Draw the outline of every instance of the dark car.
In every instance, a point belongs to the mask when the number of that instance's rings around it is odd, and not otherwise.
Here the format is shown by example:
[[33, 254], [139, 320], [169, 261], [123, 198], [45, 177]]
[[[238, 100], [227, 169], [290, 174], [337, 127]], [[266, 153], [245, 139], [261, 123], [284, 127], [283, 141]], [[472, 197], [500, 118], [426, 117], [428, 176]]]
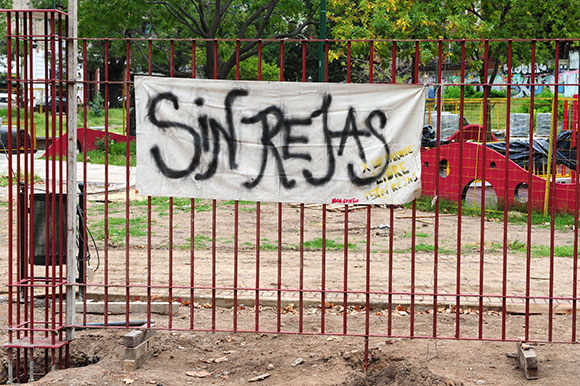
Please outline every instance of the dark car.
[[[9, 145], [9, 130], [5, 127], [0, 127], [0, 152], [5, 152], [9, 151], [16, 152], [19, 144], [21, 151], [25, 151], [25, 138], [27, 138], [26, 149], [31, 149], [31, 145], [30, 138], [23, 130], [12, 129], [12, 145], [10, 150]], [[20, 133], [20, 138], [17, 138], [18, 132]]]
[[[46, 101], [44, 100], [43, 100], [34, 107], [35, 111], [40, 112], [40, 111], [44, 112], [48, 110], [48, 111], [52, 111], [52, 104], [53, 100], [51, 97], [48, 101], [48, 105], [46, 105]], [[66, 98], [62, 98], [56, 97], [55, 100], [55, 110], [56, 112], [60, 112], [62, 106], [62, 112], [66, 113], [67, 109], [67, 102]]]

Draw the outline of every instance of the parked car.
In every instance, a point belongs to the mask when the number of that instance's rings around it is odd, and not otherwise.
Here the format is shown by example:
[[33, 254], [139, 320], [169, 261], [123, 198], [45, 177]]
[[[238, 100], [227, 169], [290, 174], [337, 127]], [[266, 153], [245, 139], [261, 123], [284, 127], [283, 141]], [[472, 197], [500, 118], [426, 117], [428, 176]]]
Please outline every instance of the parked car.
[[[0, 93], [0, 109], [7, 109], [9, 106], [9, 97], [7, 93]], [[13, 109], [17, 108], [17, 104], [16, 97], [15, 95], [12, 95], [12, 107]]]
[[[30, 150], [32, 145], [30, 141], [30, 136], [27, 135], [24, 130], [20, 130], [20, 139], [17, 138], [18, 130], [13, 128], [12, 131], [12, 146], [9, 150], [9, 131], [7, 127], [0, 127], [0, 152], [5, 152], [9, 151], [16, 152], [18, 143], [20, 146], [20, 150], [23, 151], [26, 149]], [[25, 138], [27, 138], [28, 142], [25, 147]]]
[[[51, 111], [52, 109], [52, 103], [53, 101], [51, 97], [48, 101], [48, 105], [46, 105], [46, 101], [44, 99], [39, 102], [41, 103], [36, 104], [34, 108], [35, 111], [40, 112]], [[55, 111], [60, 113], [60, 109], [62, 105], [62, 112], [66, 113], [67, 109], [67, 103], [66, 98], [64, 98], [56, 97], [55, 100], [56, 104], [55, 105]]]

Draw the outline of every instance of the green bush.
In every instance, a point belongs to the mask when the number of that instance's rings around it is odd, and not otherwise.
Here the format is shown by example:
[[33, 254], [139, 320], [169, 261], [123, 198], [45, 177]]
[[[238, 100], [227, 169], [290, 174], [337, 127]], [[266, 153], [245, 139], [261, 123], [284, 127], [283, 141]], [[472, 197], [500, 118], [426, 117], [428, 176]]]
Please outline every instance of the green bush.
[[[455, 99], [460, 99], [461, 95], [461, 86], [450, 86], [444, 88], [444, 98]], [[464, 98], [483, 98], [483, 91], [476, 91], [474, 86], [464, 86]], [[488, 98], [505, 98], [507, 95], [505, 91], [498, 91], [492, 89], [488, 94]]]
[[[108, 146], [108, 154], [113, 155], [127, 155], [127, 142], [117, 142], [109, 137], [106, 137], [107, 141], [105, 141], [105, 137], [95, 140], [95, 151], [103, 152], [103, 154]], [[132, 156], [136, 154], [136, 141], [129, 141], [129, 152]]]
[[110, 137], [102, 137], [104, 138], [99, 138], [94, 142], [95, 148], [96, 151], [100, 151], [103, 152], [106, 150], [107, 146], [107, 141], [108, 143], [109, 148], [112, 142], [113, 144], [114, 140], [110, 139]]
[[89, 108], [91, 112], [94, 116], [99, 117], [103, 115], [104, 104], [104, 100], [100, 93], [97, 93], [93, 99], [88, 103]]
[[[536, 113], [552, 113], [552, 108], [554, 95], [551, 91], [549, 87], [544, 87], [540, 93], [535, 96], [534, 111], [534, 121]], [[530, 98], [522, 98], [518, 100], [520, 101], [519, 105], [514, 112], [517, 113], [530, 113], [531, 103]], [[558, 120], [561, 121], [564, 116], [564, 102], [559, 100], [558, 105]]]

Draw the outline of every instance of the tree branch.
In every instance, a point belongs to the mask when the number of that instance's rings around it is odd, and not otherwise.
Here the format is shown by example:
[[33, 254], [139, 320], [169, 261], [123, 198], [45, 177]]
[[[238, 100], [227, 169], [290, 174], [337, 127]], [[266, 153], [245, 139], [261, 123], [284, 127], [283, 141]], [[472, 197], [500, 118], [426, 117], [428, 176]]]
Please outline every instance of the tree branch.
[[[170, 4], [166, 1], [148, 1], [145, 3], [156, 5], [160, 5], [164, 7], [171, 15], [181, 22], [188, 28], [193, 32], [198, 34], [203, 37], [207, 37], [206, 33], [192, 16], [187, 13], [182, 7], [177, 8]], [[195, 24], [193, 25], [182, 15], [187, 15], [190, 20]]]
[[[238, 37], [244, 39], [248, 28], [253, 22], [259, 18], [262, 13], [268, 9], [268, 5], [264, 5], [257, 10], [244, 22], [240, 28], [240, 32], [238, 33]], [[277, 1], [279, 0], [274, 0]]]
[[479, 13], [475, 10], [475, 6], [472, 4], [471, 3], [471, 8], [466, 8], [466, 11], [471, 13], [481, 20], [484, 21], [485, 21], [483, 17], [482, 17], [480, 13]]
[[257, 31], [256, 37], [262, 37], [262, 35], [267, 24], [274, 10], [275, 6], [278, 2], [280, 0], [274, 0], [268, 6], [266, 15], [263, 18], [262, 22]]
[[200, 6], [199, 1], [194, 0], [190, 0], [197, 12], [200, 17], [199, 16], [200, 23], [205, 31], [208, 31], [209, 29], [207, 22], [206, 23], [204, 12], [202, 7]]

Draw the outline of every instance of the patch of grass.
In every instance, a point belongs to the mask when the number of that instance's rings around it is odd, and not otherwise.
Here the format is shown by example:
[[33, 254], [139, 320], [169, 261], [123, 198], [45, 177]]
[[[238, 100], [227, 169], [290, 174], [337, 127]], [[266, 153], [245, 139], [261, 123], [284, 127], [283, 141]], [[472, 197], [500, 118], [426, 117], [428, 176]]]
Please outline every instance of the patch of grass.
[[[111, 140], [109, 141], [108, 154], [108, 164], [110, 165], [125, 166], [127, 162], [127, 146], [126, 142], [116, 142]], [[86, 152], [86, 158], [88, 163], [99, 164], [105, 164], [105, 146], [97, 144], [98, 148], [92, 151]], [[136, 166], [136, 141], [130, 141], [129, 146], [130, 166]], [[80, 153], [77, 156], [77, 162], [84, 162], [84, 154]]]
[[265, 242], [267, 243], [260, 243], [260, 250], [265, 251], [277, 251], [278, 249], [278, 245], [276, 244], [269, 243]]
[[[108, 218], [108, 230], [109, 242], [117, 244], [123, 243], [127, 235], [126, 221], [124, 217], [114, 217], [112, 218]], [[129, 218], [129, 235], [132, 237], [141, 237], [147, 235], [147, 221], [146, 217]], [[89, 228], [97, 240], [105, 241], [105, 218], [96, 222], [89, 224]]]
[[[434, 252], [435, 248], [433, 244], [431, 244], [418, 243], [415, 247], [416, 252]], [[456, 250], [454, 250], [442, 247], [438, 247], [438, 253], [442, 255], [452, 255], [456, 254]], [[411, 251], [411, 248], [409, 248], [408, 251]]]
[[[78, 112], [78, 117], [79, 127], [84, 124], [85, 126], [90, 128], [95, 127], [104, 127], [104, 120], [105, 122], [104, 112], [100, 117], [94, 114], [87, 108], [87, 117], [86, 124], [84, 121], [83, 107], [79, 107]], [[109, 131], [115, 133], [122, 134], [123, 130], [123, 108], [117, 108], [115, 109], [109, 109], [108, 113], [109, 127]], [[46, 117], [45, 113], [34, 112], [33, 117], [36, 135], [38, 137], [46, 137]], [[0, 116], [3, 120], [7, 124], [8, 109], [0, 109]], [[63, 113], [62, 117], [62, 126], [63, 133], [66, 132], [66, 114]], [[56, 128], [58, 137], [60, 122], [60, 114], [57, 112]], [[13, 108], [12, 111], [14, 124], [16, 121], [16, 108]], [[51, 130], [52, 121], [49, 118], [49, 130]], [[21, 111], [21, 117], [24, 112], [23, 108]], [[24, 121], [23, 116], [20, 121]]]
[[[304, 242], [304, 249], [309, 250], [322, 250], [322, 246], [323, 242], [322, 238], [316, 238], [309, 241]], [[331, 239], [326, 239], [326, 251], [343, 251], [345, 247], [343, 243], [335, 241]], [[349, 250], [357, 250], [357, 245], [349, 242], [347, 245]]]
[[[167, 197], [161, 197], [153, 196], [151, 200], [152, 211], [156, 212], [160, 212], [160, 215], [168, 215], [170, 199]], [[183, 212], [190, 211], [191, 198], [183, 198], [173, 197], [173, 206], [174, 210], [179, 210]], [[195, 199], [195, 212], [202, 212], [211, 211], [212, 207], [211, 200]], [[131, 201], [131, 206], [143, 207], [148, 205], [147, 199], [139, 199]]]
[[508, 244], [508, 248], [512, 250], [519, 251], [526, 251], [526, 244], [516, 239], [517, 240], [514, 240]]
[[[92, 215], [97, 216], [103, 214], [105, 209], [105, 203], [87, 203], [87, 209], [88, 215]], [[115, 202], [110, 202], [108, 205], [108, 214], [120, 213], [124, 211], [125, 207], [125, 203]]]
[[[252, 201], [238, 201], [239, 207], [238, 206], [239, 211], [244, 212], [255, 212], [256, 210], [256, 202]], [[228, 206], [232, 206], [236, 203], [235, 202], [234, 200], [228, 200], [230, 201], [226, 201], [221, 205]]]
[[[9, 185], [9, 176], [7, 175], [0, 175], [0, 187], [5, 187]], [[14, 186], [18, 185], [19, 181], [23, 181], [24, 179], [24, 175], [22, 174], [19, 179], [14, 173], [12, 176], [12, 182], [13, 186]], [[35, 174], [34, 177], [34, 182], [36, 183], [42, 181], [41, 177]], [[27, 177], [30, 178], [30, 176]]]
[[[121, 134], [123, 130], [123, 109], [121, 108], [108, 109], [109, 131]], [[105, 112], [103, 107], [101, 115], [95, 114], [91, 110], [87, 108], [87, 115], [86, 126], [90, 128], [93, 127], [105, 127]], [[84, 118], [83, 111], [82, 106], [79, 110], [78, 118], [79, 122], [84, 122]]]
[[[554, 246], [554, 256], [559, 257], [574, 257], [574, 245], [561, 245], [559, 246]], [[532, 257], [550, 257], [550, 245], [532, 245], [530, 249]], [[527, 244], [523, 243], [516, 239], [509, 243], [508, 248], [514, 251], [521, 252], [527, 252]]]
[[[195, 236], [194, 237], [194, 249], [197, 250], [209, 250], [211, 247], [212, 238], [210, 236], [202, 235], [197, 235]], [[191, 238], [186, 238], [186, 243], [180, 245], [180, 249], [189, 249], [191, 245]]]
[[[510, 208], [507, 219], [509, 223], [522, 225], [527, 224], [528, 218], [528, 213], [527, 206], [523, 204], [517, 204]], [[567, 212], [555, 212], [554, 228], [560, 230], [566, 230], [574, 224], [574, 214]], [[544, 215], [543, 212], [533, 209], [531, 215], [531, 225], [549, 226], [551, 219], [551, 214]], [[458, 206], [456, 202], [443, 198], [439, 198], [439, 209], [441, 213], [458, 214]], [[435, 205], [431, 206], [433, 197], [424, 196], [416, 201], [416, 206], [418, 210], [429, 212], [435, 212]], [[485, 208], [485, 218], [489, 220], [503, 221], [504, 217], [504, 211], [499, 202], [499, 209]], [[462, 207], [462, 215], [471, 216], [481, 216], [481, 209], [479, 206], [475, 208], [464, 204]], [[406, 206], [411, 208], [411, 203]]]
[[433, 252], [434, 250], [434, 245], [430, 244], [418, 243], [417, 245], [416, 243], [415, 250], [418, 252]]
[[[426, 233], [422, 232], [416, 232], [415, 235], [418, 238], [427, 238], [430, 236]], [[412, 238], [412, 232], [406, 232], [401, 236], [404, 238]]]

